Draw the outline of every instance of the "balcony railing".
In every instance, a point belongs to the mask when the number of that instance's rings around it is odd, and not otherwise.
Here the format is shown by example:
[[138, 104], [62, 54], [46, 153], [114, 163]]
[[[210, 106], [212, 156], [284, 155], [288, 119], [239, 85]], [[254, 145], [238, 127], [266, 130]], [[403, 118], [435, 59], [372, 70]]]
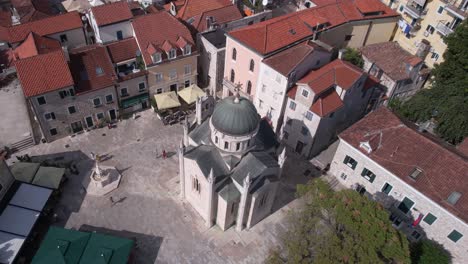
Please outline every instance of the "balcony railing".
[[407, 13], [410, 16], [416, 19], [418, 19], [426, 15], [427, 11], [428, 10], [421, 8], [423, 7], [416, 7], [419, 6], [415, 4], [413, 5], [411, 1], [404, 6], [404, 8], [403, 12]]
[[443, 22], [441, 21], [440, 20], [436, 26], [436, 29], [441, 35], [446, 36], [452, 33], [453, 33], [453, 29], [452, 29]]
[[468, 12], [467, 5], [464, 3], [468, 0], [462, 1], [457, 4], [457, 0], [442, 0], [442, 2], [446, 3], [445, 10], [451, 15], [459, 18], [463, 20], [464, 19], [468, 17]]
[[240, 84], [237, 85], [231, 82], [229, 79], [225, 78], [223, 80], [223, 86], [224, 86], [233, 94], [235, 94], [237, 90], [238, 92], [239, 90], [239, 94], [243, 97], [245, 97], [252, 101], [253, 99], [251, 96], [243, 91]]

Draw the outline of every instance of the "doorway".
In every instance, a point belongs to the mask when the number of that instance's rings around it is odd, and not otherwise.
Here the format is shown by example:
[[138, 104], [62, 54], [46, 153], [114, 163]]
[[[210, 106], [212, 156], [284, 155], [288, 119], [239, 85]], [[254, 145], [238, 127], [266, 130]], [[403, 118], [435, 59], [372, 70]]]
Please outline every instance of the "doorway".
[[177, 93], [177, 84], [174, 84], [170, 85], [170, 91], [173, 91]]
[[117, 119], [116, 110], [114, 109], [110, 110], [109, 111], [110, 120], [113, 121]]
[[83, 131], [83, 127], [81, 121], [79, 121], [71, 123], [72, 134], [73, 133], [78, 133], [82, 131]]
[[303, 142], [299, 141], [298, 140], [296, 146], [295, 150], [297, 153], [302, 154], [303, 149], [305, 145]]
[[85, 118], [87, 128], [91, 128], [94, 127], [94, 123], [92, 118], [93, 117], [89, 116]]
[[141, 105], [142, 103], [142, 108], [144, 109], [148, 108], [148, 104], [147, 100], [146, 100], [142, 101]]

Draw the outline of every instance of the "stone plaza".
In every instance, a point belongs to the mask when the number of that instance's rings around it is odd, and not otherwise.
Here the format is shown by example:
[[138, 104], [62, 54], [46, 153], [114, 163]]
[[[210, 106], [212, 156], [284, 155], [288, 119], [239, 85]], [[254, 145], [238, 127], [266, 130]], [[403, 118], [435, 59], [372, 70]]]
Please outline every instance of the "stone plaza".
[[[218, 227], [207, 228], [202, 218], [187, 204], [179, 196], [178, 160], [176, 150], [183, 133], [182, 125], [164, 126], [153, 111], [147, 110], [139, 113], [136, 119], [131, 118], [120, 121], [113, 129], [104, 128], [61, 139], [47, 144], [40, 144], [16, 155], [26, 154], [58, 160], [71, 160], [77, 167], [80, 173], [71, 176], [64, 185], [62, 196], [54, 211], [57, 216], [55, 225], [84, 230], [98, 230], [122, 236], [136, 239], [135, 259], [137, 263], [262, 263], [272, 247], [277, 244], [287, 226], [287, 212], [300, 206], [300, 200], [294, 199], [297, 184], [306, 182], [317, 173], [311, 165], [291, 156], [286, 163], [272, 214], [250, 229], [238, 232], [233, 227], [224, 232]], [[87, 195], [81, 184], [82, 180], [89, 175], [94, 163], [90, 156], [91, 152], [101, 155], [103, 165], [116, 167], [122, 176], [119, 188], [104, 196]], [[164, 149], [167, 154], [166, 160], [161, 156]]]

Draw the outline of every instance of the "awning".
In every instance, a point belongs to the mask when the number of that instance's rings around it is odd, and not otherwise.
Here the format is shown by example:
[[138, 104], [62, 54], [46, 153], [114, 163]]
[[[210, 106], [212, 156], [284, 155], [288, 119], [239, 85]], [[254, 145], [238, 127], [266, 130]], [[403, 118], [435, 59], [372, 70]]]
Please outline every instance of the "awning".
[[22, 182], [30, 183], [34, 178], [34, 177], [40, 166], [40, 164], [38, 163], [18, 162], [14, 164], [13, 164], [10, 169], [15, 179]]
[[88, 242], [87, 246], [82, 255], [80, 260], [80, 264], [95, 263], [99, 263], [104, 257], [105, 263], [123, 264], [128, 263], [129, 258], [133, 247], [133, 241], [129, 239], [117, 237], [95, 233], [91, 233], [91, 236]]
[[177, 94], [173, 91], [169, 92], [159, 94], [155, 94], [154, 96], [157, 106], [159, 110], [172, 108], [181, 106]]
[[149, 99], [149, 95], [145, 93], [146, 94], [143, 94], [126, 99], [121, 101], [121, 107], [125, 109], [131, 107]]
[[11, 205], [17, 206], [28, 209], [34, 210], [39, 212], [42, 211], [52, 192], [52, 190], [45, 188], [28, 184], [21, 184], [20, 186], [9, 203]]
[[187, 104], [191, 104], [195, 102], [196, 102], [197, 98], [205, 95], [205, 92], [197, 86], [193, 84], [193, 85], [190, 86], [178, 92], [178, 94]]
[[3, 232], [0, 231], [0, 263], [13, 263], [24, 242], [26, 238], [21, 236], [7, 233]]
[[40, 214], [40, 212], [35, 211], [26, 209], [19, 207], [8, 205], [2, 213], [0, 217], [0, 231], [8, 232], [16, 235], [21, 236], [27, 237], [32, 229]]
[[65, 172], [65, 168], [45, 167], [40, 167], [36, 174], [32, 183], [36, 185], [48, 188], [54, 189], [58, 189], [60, 185], [62, 179]]

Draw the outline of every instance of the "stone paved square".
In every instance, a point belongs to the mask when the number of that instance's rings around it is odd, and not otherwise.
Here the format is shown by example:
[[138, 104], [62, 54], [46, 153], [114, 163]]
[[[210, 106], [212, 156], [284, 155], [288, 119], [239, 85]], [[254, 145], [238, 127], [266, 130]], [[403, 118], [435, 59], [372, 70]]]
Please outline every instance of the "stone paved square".
[[[302, 175], [306, 169], [312, 169], [310, 164], [296, 160], [291, 160], [286, 163], [278, 195], [273, 209], [275, 212], [249, 230], [238, 232], [232, 227], [224, 233], [216, 226], [207, 228], [201, 218], [191, 207], [179, 198], [178, 158], [176, 150], [183, 133], [181, 125], [164, 126], [151, 110], [139, 113], [139, 118], [123, 120], [114, 129], [102, 128], [71, 137], [67, 137], [48, 144], [41, 144], [18, 154], [43, 155], [48, 158], [64, 157], [65, 161], [72, 160], [79, 170], [79, 174], [71, 176], [65, 184], [61, 200], [55, 209], [58, 219], [56, 224], [69, 228], [104, 231], [137, 239], [136, 263], [262, 263], [272, 245], [277, 244], [280, 235], [285, 229], [286, 217], [289, 210], [300, 206], [300, 200], [294, 200], [295, 187], [297, 183], [304, 183], [311, 177]], [[122, 180], [118, 189], [102, 197], [87, 195], [81, 185], [83, 178], [88, 177], [93, 164], [89, 156], [91, 152], [104, 155], [103, 165], [115, 166], [122, 173]], [[170, 156], [165, 160], [160, 157], [164, 148]]]

